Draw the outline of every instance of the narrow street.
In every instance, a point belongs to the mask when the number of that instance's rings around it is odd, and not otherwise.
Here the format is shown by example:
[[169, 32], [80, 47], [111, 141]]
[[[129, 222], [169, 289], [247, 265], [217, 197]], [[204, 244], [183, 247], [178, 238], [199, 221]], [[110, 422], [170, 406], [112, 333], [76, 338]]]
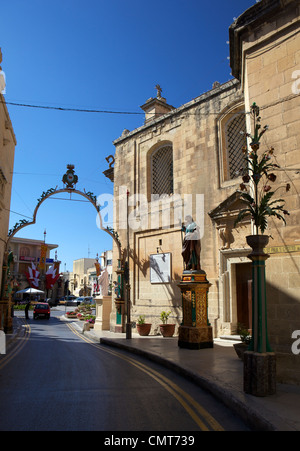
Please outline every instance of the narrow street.
[[248, 430], [246, 426], [219, 402], [190, 382], [158, 365], [129, 354], [107, 348], [87, 339], [58, 318], [63, 314], [62, 308], [52, 308], [50, 320], [33, 320], [31, 312], [26, 328], [27, 332], [25, 337], [17, 341], [14, 352], [0, 357], [0, 431], [7, 431], [146, 431], [197, 431]]

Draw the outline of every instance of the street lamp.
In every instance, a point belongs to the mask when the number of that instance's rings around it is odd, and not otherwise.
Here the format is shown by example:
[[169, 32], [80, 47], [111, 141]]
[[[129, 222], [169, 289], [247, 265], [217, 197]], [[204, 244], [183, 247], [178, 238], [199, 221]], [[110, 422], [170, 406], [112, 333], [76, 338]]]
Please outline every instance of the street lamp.
[[130, 283], [129, 262], [129, 252], [130, 248], [129, 239], [129, 223], [128, 219], [129, 215], [129, 191], [127, 191], [127, 261], [125, 265], [125, 271], [124, 275], [126, 283], [127, 297], [127, 312], [126, 333], [126, 339], [131, 339], [132, 337], [132, 330], [130, 308], [131, 308], [130, 295]]

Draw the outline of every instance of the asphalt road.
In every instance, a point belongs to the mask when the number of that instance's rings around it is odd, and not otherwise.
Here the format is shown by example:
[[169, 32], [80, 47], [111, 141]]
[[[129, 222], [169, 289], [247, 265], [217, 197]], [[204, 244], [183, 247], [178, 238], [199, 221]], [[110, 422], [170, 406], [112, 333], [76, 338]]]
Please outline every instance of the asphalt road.
[[34, 321], [31, 316], [26, 327], [26, 336], [17, 342], [13, 351], [5, 356], [0, 356], [0, 431], [6, 431], [200, 431], [247, 431], [247, 427], [220, 403], [192, 383], [160, 366], [127, 353], [106, 348], [85, 338], [58, 318], [63, 312], [53, 308], [50, 320], [41, 319]]

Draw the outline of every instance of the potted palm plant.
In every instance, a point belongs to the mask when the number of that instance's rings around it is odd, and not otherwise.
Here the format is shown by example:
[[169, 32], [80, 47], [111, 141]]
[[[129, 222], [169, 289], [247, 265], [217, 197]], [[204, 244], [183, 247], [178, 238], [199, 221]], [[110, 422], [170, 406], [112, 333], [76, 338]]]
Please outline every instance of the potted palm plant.
[[160, 324], [160, 330], [163, 336], [166, 337], [171, 337], [174, 335], [175, 329], [175, 324], [167, 324], [169, 316], [171, 313], [171, 311], [167, 312], [166, 311], [162, 311], [160, 317], [162, 321], [163, 324]]
[[137, 322], [137, 330], [140, 336], [148, 336], [151, 330], [152, 323], [146, 323], [145, 320], [145, 315], [140, 315]]
[[[247, 133], [247, 137], [252, 139], [250, 145], [251, 149], [250, 152], [246, 145], [243, 150], [246, 155], [247, 168], [245, 174], [243, 174], [243, 182], [240, 186], [241, 197], [247, 207], [240, 211], [234, 225], [236, 225], [246, 217], [250, 217], [253, 221], [254, 225], [254, 235], [246, 237], [248, 243], [255, 253], [259, 253], [268, 243], [269, 237], [263, 235], [268, 226], [268, 217], [275, 217], [286, 223], [284, 215], [289, 215], [288, 211], [284, 208], [286, 202], [282, 199], [278, 199], [274, 200], [274, 195], [281, 187], [272, 190], [272, 183], [276, 182], [277, 176], [273, 173], [281, 167], [272, 161], [274, 150], [273, 146], [263, 152], [259, 152], [261, 138], [268, 129], [267, 125], [261, 130], [259, 111], [259, 107], [254, 103], [251, 108], [251, 112], [254, 122], [254, 137]], [[286, 191], [290, 191], [290, 183], [285, 186]]]

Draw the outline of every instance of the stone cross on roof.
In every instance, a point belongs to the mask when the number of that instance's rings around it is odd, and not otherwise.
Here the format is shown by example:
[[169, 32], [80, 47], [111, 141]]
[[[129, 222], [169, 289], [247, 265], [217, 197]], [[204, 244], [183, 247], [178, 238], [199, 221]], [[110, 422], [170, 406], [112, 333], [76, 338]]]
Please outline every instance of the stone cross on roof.
[[156, 90], [157, 88], [157, 98], [161, 98], [161, 94], [162, 90], [159, 84], [158, 83], [155, 87]]

